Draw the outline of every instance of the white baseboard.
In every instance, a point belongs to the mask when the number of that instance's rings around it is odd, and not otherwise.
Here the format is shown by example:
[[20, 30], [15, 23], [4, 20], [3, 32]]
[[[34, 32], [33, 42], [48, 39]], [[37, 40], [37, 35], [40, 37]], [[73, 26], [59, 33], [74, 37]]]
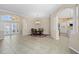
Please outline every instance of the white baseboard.
[[72, 47], [69, 47], [69, 48], [79, 54], [79, 51], [78, 51]]

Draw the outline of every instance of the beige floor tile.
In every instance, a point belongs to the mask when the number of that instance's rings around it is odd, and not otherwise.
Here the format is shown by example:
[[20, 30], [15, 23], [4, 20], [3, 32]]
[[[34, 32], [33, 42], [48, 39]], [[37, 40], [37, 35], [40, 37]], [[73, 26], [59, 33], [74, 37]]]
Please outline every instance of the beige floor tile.
[[50, 37], [39, 37], [27, 36], [21, 37], [23, 36], [12, 35], [14, 36], [9, 37], [11, 36], [6, 36], [5, 39], [0, 41], [0, 53], [9, 54], [13, 54], [11, 53], [16, 54], [14, 53], [19, 54], [71, 54], [71, 51], [68, 47], [68, 41], [69, 39], [68, 38], [64, 36], [60, 36], [60, 40], [51, 39]]

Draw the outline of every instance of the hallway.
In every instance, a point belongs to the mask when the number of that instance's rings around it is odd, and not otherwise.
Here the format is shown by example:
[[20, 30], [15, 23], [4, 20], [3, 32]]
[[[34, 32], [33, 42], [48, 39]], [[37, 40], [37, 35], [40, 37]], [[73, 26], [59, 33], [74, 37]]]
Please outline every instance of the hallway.
[[43, 54], [47, 53], [50, 54], [52, 53], [57, 54], [55, 53], [62, 54], [71, 54], [72, 53], [71, 50], [68, 49], [68, 38], [66, 37], [61, 36], [61, 39], [59, 40], [52, 39], [47, 36], [48, 37], [37, 37], [27, 36], [25, 37], [13, 35], [14, 36], [9, 37], [11, 36], [6, 36], [4, 40], [0, 41], [0, 53], [7, 54], [14, 54], [12, 53], [17, 54], [26, 54], [24, 53], [29, 54]]
[[[71, 4], [73, 5], [66, 4], [68, 5], [64, 4], [23, 4], [25, 5], [21, 4], [17, 4], [19, 5], [14, 4], [10, 5], [6, 4], [1, 4], [3, 5], [0, 5], [1, 10], [2, 9], [0, 12], [0, 16], [1, 14], [0, 19], [0, 54], [69, 54], [76, 53], [72, 51], [69, 49], [73, 48], [72, 50], [74, 49], [78, 51], [79, 51], [79, 42], [78, 38], [79, 39], [77, 35], [79, 35], [79, 23], [78, 25], [79, 20], [77, 19], [79, 19], [78, 15], [79, 17], [78, 11], [79, 13], [78, 9], [79, 11], [79, 5]], [[42, 37], [36, 36], [29, 36], [32, 35], [39, 35], [37, 34], [46, 35], [50, 35], [48, 36], [40, 36]], [[16, 12], [13, 12], [14, 11]], [[64, 35], [66, 36], [63, 36]]]

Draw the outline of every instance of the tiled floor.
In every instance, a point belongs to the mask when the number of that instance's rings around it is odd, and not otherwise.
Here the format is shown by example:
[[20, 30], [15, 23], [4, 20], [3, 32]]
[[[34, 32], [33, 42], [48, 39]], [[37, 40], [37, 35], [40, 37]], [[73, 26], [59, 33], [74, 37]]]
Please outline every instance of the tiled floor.
[[71, 54], [71, 51], [68, 47], [68, 38], [63, 36], [59, 37], [62, 39], [58, 40], [52, 39], [49, 37], [39, 37], [25, 36], [25, 37], [13, 35], [14, 36], [7, 36], [2, 40], [0, 40], [0, 53], [3, 54], [1, 53], [6, 54], [53, 54], [51, 53], [56, 54], [56, 53], [59, 54]]

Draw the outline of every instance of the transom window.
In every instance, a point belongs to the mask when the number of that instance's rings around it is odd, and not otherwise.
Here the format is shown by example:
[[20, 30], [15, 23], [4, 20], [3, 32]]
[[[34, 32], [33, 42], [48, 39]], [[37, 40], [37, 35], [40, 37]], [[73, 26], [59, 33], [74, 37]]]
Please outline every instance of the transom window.
[[4, 21], [11, 21], [12, 20], [12, 16], [7, 15], [5, 16], [1, 16], [1, 20]]

